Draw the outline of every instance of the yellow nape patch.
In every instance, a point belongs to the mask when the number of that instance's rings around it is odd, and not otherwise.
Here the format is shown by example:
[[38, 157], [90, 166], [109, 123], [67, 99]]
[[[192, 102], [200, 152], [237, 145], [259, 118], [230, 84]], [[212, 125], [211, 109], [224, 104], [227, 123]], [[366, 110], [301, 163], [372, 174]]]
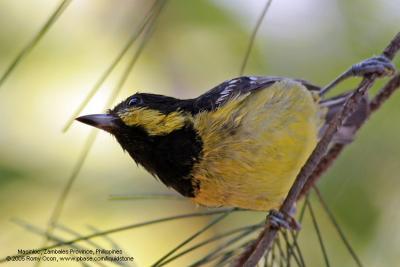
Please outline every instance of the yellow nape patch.
[[266, 210], [279, 207], [285, 197], [297, 174], [317, 143], [317, 135], [321, 124], [320, 119], [318, 100], [303, 86], [299, 83], [291, 80], [284, 80], [269, 87], [250, 94], [233, 98], [214, 112], [203, 112], [194, 117], [194, 127], [203, 138], [203, 159], [194, 166], [193, 175], [201, 184], [194, 201], [200, 204], [208, 206], [233, 206], [256, 210]]
[[170, 114], [164, 114], [156, 110], [145, 108], [132, 108], [134, 109], [125, 110], [118, 114], [122, 121], [128, 126], [141, 126], [146, 130], [149, 135], [165, 135], [183, 127], [186, 119], [181, 112], [178, 111], [169, 113]]

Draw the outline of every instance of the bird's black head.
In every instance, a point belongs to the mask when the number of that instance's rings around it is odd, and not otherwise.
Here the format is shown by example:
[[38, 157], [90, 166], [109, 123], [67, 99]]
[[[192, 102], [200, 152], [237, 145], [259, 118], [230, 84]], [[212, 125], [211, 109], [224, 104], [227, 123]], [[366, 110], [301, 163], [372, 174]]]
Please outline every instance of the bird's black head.
[[192, 100], [181, 100], [171, 97], [161, 95], [140, 93], [136, 93], [109, 110], [107, 114], [98, 114], [82, 116], [76, 119], [84, 123], [101, 129], [116, 135], [128, 130], [139, 129], [150, 136], [164, 135], [183, 127], [188, 117], [187, 115], [191, 108]]
[[151, 173], [159, 177], [166, 185], [174, 187], [177, 191], [186, 196], [193, 196], [194, 192], [193, 183], [188, 179], [194, 163], [199, 159], [201, 153], [202, 145], [201, 139], [197, 134], [193, 127], [191, 111], [193, 104], [193, 100], [180, 100], [175, 98], [152, 94], [137, 93], [127, 98], [105, 114], [98, 114], [82, 116], [76, 119], [79, 121], [106, 131], [114, 135], [123, 148], [128, 152], [135, 161], [142, 165]]

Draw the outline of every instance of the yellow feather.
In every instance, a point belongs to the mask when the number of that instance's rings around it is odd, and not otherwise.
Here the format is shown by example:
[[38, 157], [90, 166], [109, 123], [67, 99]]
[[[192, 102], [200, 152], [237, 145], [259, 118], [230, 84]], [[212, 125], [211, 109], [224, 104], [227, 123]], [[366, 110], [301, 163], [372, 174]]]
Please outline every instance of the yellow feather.
[[121, 113], [118, 114], [122, 121], [128, 126], [141, 126], [147, 131], [149, 135], [165, 135], [175, 130], [179, 129], [183, 127], [186, 119], [181, 112], [172, 112], [168, 114], [164, 114], [156, 110], [144, 108], [132, 108], [134, 109], [125, 110]]
[[202, 112], [195, 116], [193, 122], [195, 128], [203, 139], [203, 159], [193, 167], [193, 175], [200, 183], [200, 188], [193, 200], [199, 204], [209, 206], [231, 206], [259, 210], [266, 210], [279, 207], [285, 197], [297, 174], [317, 143], [317, 137], [321, 122], [321, 114], [316, 95], [312, 93], [299, 83], [291, 80], [283, 80], [267, 88], [254, 93], [233, 98], [214, 112]]

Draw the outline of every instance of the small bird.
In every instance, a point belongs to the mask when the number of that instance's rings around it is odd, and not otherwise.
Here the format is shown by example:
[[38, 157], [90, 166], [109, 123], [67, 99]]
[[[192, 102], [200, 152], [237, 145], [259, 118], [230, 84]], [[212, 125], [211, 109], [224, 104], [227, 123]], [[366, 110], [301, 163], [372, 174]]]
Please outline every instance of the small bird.
[[[313, 150], [331, 118], [340, 110], [349, 93], [342, 94], [332, 98], [324, 99], [324, 95], [339, 82], [351, 76], [365, 76], [369, 75], [388, 76], [396, 72], [392, 62], [383, 56], [371, 58], [353, 66], [323, 89], [306, 81], [281, 77], [266, 77], [244, 76], [226, 81], [196, 98], [183, 100], [158, 94], [137, 93], [127, 98], [105, 114], [83, 115], [76, 120], [111, 133], [134, 160], [167, 186], [171, 187], [184, 196], [191, 198], [198, 204], [210, 207], [230, 206], [253, 210], [269, 210], [279, 208], [301, 168]], [[350, 142], [356, 129], [368, 114], [367, 98], [337, 132], [333, 142]]]

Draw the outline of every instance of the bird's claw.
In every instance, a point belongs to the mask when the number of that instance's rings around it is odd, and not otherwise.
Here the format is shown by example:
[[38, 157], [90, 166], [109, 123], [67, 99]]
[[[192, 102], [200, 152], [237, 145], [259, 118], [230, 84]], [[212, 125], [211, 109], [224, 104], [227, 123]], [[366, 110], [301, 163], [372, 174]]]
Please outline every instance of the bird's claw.
[[396, 68], [394, 64], [386, 57], [381, 55], [382, 56], [378, 56], [367, 59], [363, 61], [352, 66], [351, 71], [352, 75], [357, 76], [368, 76], [374, 74], [378, 76], [378, 77], [391, 76], [395, 74], [396, 70]]
[[299, 223], [293, 217], [289, 215], [276, 210], [270, 210], [266, 221], [270, 226], [271, 227], [276, 229], [283, 228], [297, 231], [301, 229], [301, 227]]

